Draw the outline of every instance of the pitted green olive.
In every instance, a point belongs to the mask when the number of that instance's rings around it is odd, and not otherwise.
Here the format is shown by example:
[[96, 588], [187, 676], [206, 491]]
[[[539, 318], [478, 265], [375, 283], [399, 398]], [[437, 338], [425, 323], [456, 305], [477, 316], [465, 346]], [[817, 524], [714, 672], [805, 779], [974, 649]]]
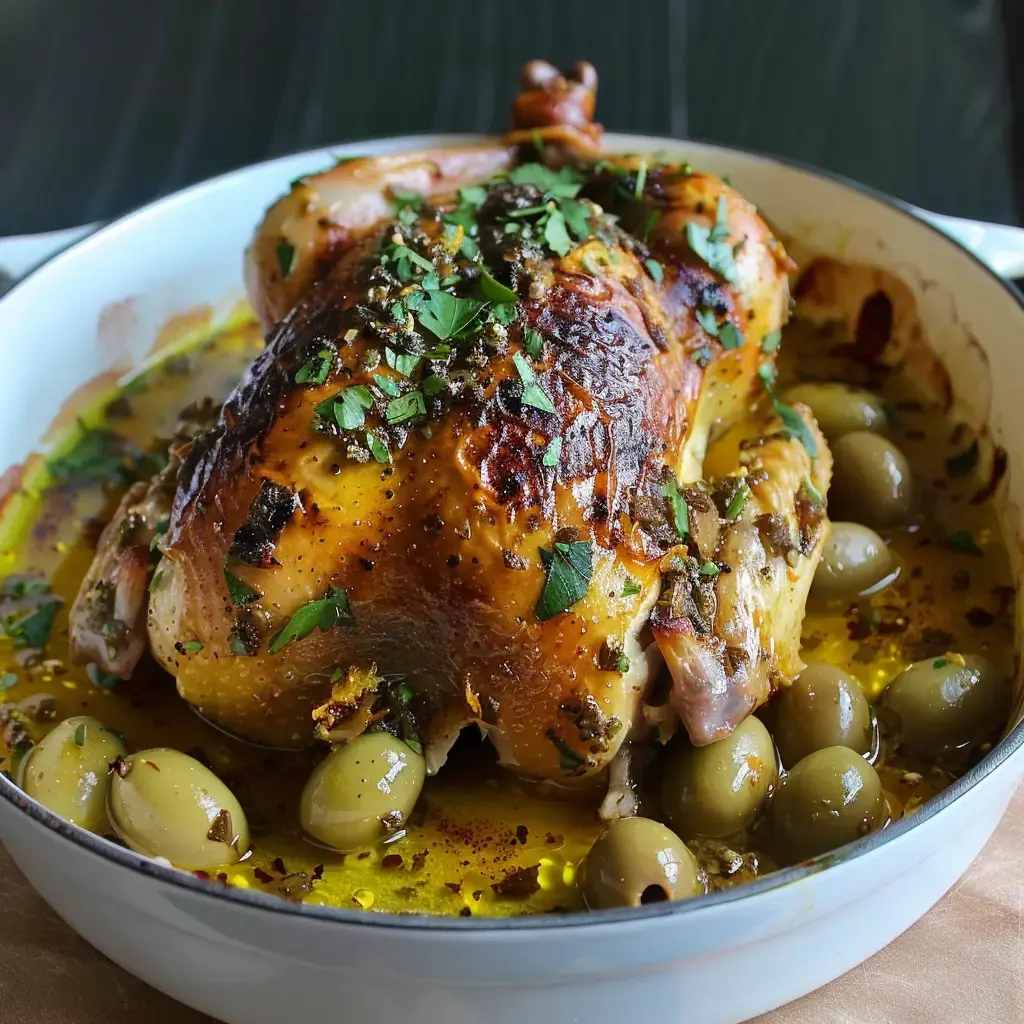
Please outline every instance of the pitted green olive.
[[786, 863], [795, 863], [838, 848], [882, 826], [887, 819], [888, 811], [877, 772], [864, 758], [846, 747], [836, 746], [815, 751], [797, 763], [786, 777], [772, 800], [772, 820], [773, 837], [781, 860]]
[[364, 733], [330, 753], [311, 775], [302, 793], [300, 804], [300, 820], [304, 829], [321, 842], [341, 851], [351, 850], [377, 841], [406, 822], [422, 790], [425, 774], [424, 758], [404, 742], [384, 732]]
[[887, 417], [880, 399], [868, 391], [851, 388], [844, 384], [835, 382], [821, 383], [809, 382], [790, 387], [782, 397], [789, 404], [797, 402], [807, 405], [811, 410], [822, 432], [830, 443], [846, 434], [855, 431], [884, 432], [888, 427]]
[[689, 840], [698, 837], [721, 838], [734, 835], [751, 826], [759, 815], [777, 778], [775, 750], [768, 731], [759, 719], [749, 716], [729, 736], [704, 747], [693, 747], [684, 737], [677, 740], [669, 749], [663, 769], [661, 794], [663, 813], [675, 832]]
[[856, 431], [844, 435], [835, 442], [832, 448], [834, 462], [832, 482], [828, 495], [829, 514], [836, 519], [859, 522], [875, 528], [888, 526], [905, 519], [912, 506], [912, 479], [910, 467], [903, 453], [888, 439], [867, 431]]
[[123, 742], [117, 734], [106, 729], [99, 720], [89, 717], [74, 717], [61, 722], [36, 745], [22, 761], [19, 779], [21, 786], [28, 795], [66, 820], [95, 833], [104, 831], [107, 825], [106, 804], [110, 764], [126, 752]]
[[645, 905], [656, 902], [685, 899], [706, 893], [706, 878], [695, 856], [673, 832], [658, 822], [645, 818], [634, 817], [615, 820], [600, 834], [579, 868], [578, 885], [588, 908], [596, 909]]
[[814, 595], [828, 599], [848, 599], [880, 589], [895, 578], [893, 559], [887, 546], [880, 536], [868, 527], [849, 522], [832, 522], [814, 577], [812, 588]]
[[858, 681], [841, 670], [824, 662], [811, 662], [791, 685], [780, 690], [771, 703], [773, 712], [772, 733], [784, 765], [790, 768], [814, 751], [835, 746], [846, 747], [860, 754], [868, 753], [872, 747], [873, 729], [869, 705]]
[[985, 657], [953, 654], [920, 661], [909, 667], [888, 686], [882, 697], [883, 720], [892, 727], [899, 742], [910, 751], [924, 756], [935, 756], [947, 750], [967, 744], [976, 744], [992, 738], [1006, 722], [1011, 703], [1011, 685]]
[[169, 748], [155, 748], [134, 754], [123, 760], [113, 774], [108, 799], [108, 816], [115, 831], [133, 850], [152, 857], [163, 857], [178, 867], [189, 869], [208, 868], [236, 862], [249, 848], [249, 831], [245, 815], [236, 798], [222, 781], [200, 762], [185, 754]]

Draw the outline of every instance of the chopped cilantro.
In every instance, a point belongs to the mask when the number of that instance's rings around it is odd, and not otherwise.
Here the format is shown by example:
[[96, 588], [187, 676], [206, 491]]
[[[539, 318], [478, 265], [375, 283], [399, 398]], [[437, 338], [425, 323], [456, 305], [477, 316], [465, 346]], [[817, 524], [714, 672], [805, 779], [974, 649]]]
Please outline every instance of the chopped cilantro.
[[585, 597], [593, 574], [593, 557], [591, 542], [576, 542], [566, 543], [556, 542], [551, 551], [540, 549], [541, 558], [546, 570], [546, 580], [535, 610], [537, 617], [544, 621], [566, 610]]
[[638, 582], [631, 577], [627, 577], [623, 586], [621, 597], [625, 598], [635, 596], [641, 592], [641, 588]]
[[591, 224], [591, 208], [587, 203], [574, 199], [560, 201], [558, 207], [571, 234], [575, 236], [578, 241], [584, 241], [592, 235]]
[[701, 565], [698, 571], [700, 575], [709, 578], [716, 578], [720, 573], [719, 566], [713, 562], [708, 561]]
[[734, 520], [738, 518], [750, 497], [751, 493], [750, 489], [746, 482], [743, 482], [733, 495], [727, 507], [725, 518], [728, 520]]
[[446, 385], [443, 378], [435, 374], [431, 374], [424, 378], [421, 383], [421, 387], [424, 394], [429, 397], [433, 397], [445, 390]]
[[12, 640], [16, 647], [38, 649], [44, 647], [47, 641], [55, 619], [61, 606], [61, 601], [55, 597], [51, 600], [43, 602], [28, 611], [15, 611], [0, 621], [0, 630]]
[[782, 333], [779, 329], [769, 333], [762, 339], [761, 346], [762, 352], [766, 354], [771, 354], [777, 351], [782, 339]]
[[373, 396], [366, 385], [356, 385], [349, 387], [321, 403], [316, 407], [316, 412], [319, 417], [326, 418], [333, 416], [339, 427], [344, 430], [360, 429], [365, 423], [365, 411], [373, 405]]
[[117, 675], [102, 672], [99, 666], [94, 663], [89, 663], [86, 667], [86, 671], [91, 683], [99, 689], [111, 689], [122, 681]]
[[697, 309], [696, 320], [702, 328], [709, 336], [716, 337], [719, 335], [720, 328], [715, 314], [713, 310], [705, 308]]
[[73, 739], [76, 746], [80, 748], [84, 747], [87, 729], [85, 721], [77, 726], [73, 735]]
[[672, 516], [673, 526], [678, 537], [685, 540], [690, 534], [690, 528], [687, 502], [673, 479], [662, 485], [661, 492], [668, 503]]
[[932, 667], [937, 670], [942, 668], [949, 664], [948, 660], [944, 658], [939, 658], [933, 661]]
[[388, 249], [387, 254], [391, 259], [400, 260], [405, 259], [429, 273], [435, 269], [433, 264], [427, 259], [408, 247], [403, 245], [396, 245]]
[[415, 390], [388, 402], [385, 411], [388, 424], [393, 426], [402, 425], [420, 416], [426, 416], [425, 400], [421, 391]]
[[793, 438], [800, 441], [812, 459], [817, 457], [817, 448], [814, 437], [806, 423], [798, 413], [790, 406], [784, 403], [771, 391], [771, 395], [774, 408], [782, 421], [785, 431]]
[[269, 648], [270, 654], [276, 654], [292, 641], [306, 638], [316, 629], [326, 632], [340, 624], [350, 625], [354, 624], [346, 591], [331, 584], [324, 598], [312, 601], [300, 607], [291, 617], [286, 625], [270, 639]]
[[554, 467], [558, 465], [562, 451], [563, 441], [561, 435], [556, 435], [549, 443], [546, 447], [542, 459], [542, 464], [546, 467]]
[[262, 597], [261, 593], [253, 588], [239, 577], [225, 569], [225, 579], [232, 604], [242, 606], [253, 602]]
[[566, 228], [566, 221], [564, 215], [559, 209], [551, 211], [545, 220], [543, 229], [545, 242], [560, 257], [566, 256], [574, 247]]
[[6, 597], [21, 598], [32, 596], [40, 596], [50, 592], [50, 584], [43, 576], [33, 576], [13, 575], [8, 577], [3, 581], [2, 592]]
[[522, 403], [548, 413], [554, 413], [555, 409], [550, 399], [537, 382], [535, 374], [526, 357], [520, 352], [516, 352], [513, 356], [513, 360], [524, 386]]
[[288, 242], [282, 239], [277, 245], [275, 250], [278, 267], [282, 277], [287, 278], [291, 275], [295, 267], [297, 252], [295, 246]]
[[329, 376], [334, 354], [331, 349], [322, 349], [315, 355], [306, 360], [296, 373], [295, 380], [297, 384], [307, 383], [324, 384]]
[[824, 506], [825, 502], [824, 497], [815, 485], [809, 479], [805, 478], [801, 484], [801, 489], [811, 501], [813, 503], [820, 506]]
[[204, 648], [204, 644], [197, 640], [193, 640], [182, 643], [180, 648], [182, 653], [189, 655], [200, 653]]
[[555, 171], [539, 163], [527, 163], [513, 169], [508, 176], [510, 181], [515, 185], [531, 184], [546, 194], [559, 198], [574, 198], [584, 183], [583, 177], [573, 169], [567, 166]]
[[629, 671], [630, 665], [630, 660], [623, 650], [618, 652], [615, 664], [615, 668], [620, 674], [624, 674]]
[[555, 747], [559, 755], [559, 766], [561, 771], [566, 774], [573, 774], [584, 762], [584, 758], [574, 750], [551, 729], [545, 734]]
[[114, 478], [119, 479], [123, 476], [126, 464], [127, 444], [123, 438], [106, 428], [86, 428], [74, 447], [64, 455], [49, 461], [49, 472], [55, 480], [98, 481]]
[[488, 270], [483, 269], [480, 278], [480, 289], [484, 298], [496, 303], [514, 303], [518, 301], [517, 293], [495, 279]]
[[388, 366], [400, 374], [407, 377], [412, 376], [422, 357], [414, 354], [396, 352], [393, 348], [386, 347], [385, 352], [385, 359]]
[[652, 257], [644, 261], [644, 265], [652, 279], [658, 284], [661, 284], [663, 280], [663, 269], [661, 264]]
[[688, 223], [686, 229], [687, 240], [694, 253], [707, 264], [709, 268], [719, 274], [728, 282], [734, 284], [738, 281], [734, 257], [734, 247], [727, 241], [729, 233], [727, 202], [723, 193], [719, 198], [716, 222], [711, 229], [693, 222]]
[[483, 186], [478, 185], [476, 186], [467, 186], [459, 189], [459, 196], [462, 203], [475, 208], [483, 204], [487, 197], [487, 189]]
[[410, 207], [418, 211], [423, 206], [423, 196], [417, 192], [403, 190], [392, 186], [389, 189], [391, 195], [397, 205]]

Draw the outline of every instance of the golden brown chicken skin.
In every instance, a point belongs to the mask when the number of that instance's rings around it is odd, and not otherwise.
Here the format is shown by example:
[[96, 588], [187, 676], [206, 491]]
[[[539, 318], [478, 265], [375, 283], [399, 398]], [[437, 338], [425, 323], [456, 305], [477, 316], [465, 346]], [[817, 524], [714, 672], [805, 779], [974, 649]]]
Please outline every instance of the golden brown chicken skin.
[[[688, 572], [727, 595], [726, 577], [750, 556], [718, 540], [703, 552], [685, 516], [687, 486], [700, 479], [709, 438], [764, 398], [772, 345], [762, 347], [788, 316], [788, 259], [754, 208], [719, 179], [678, 166], [599, 154], [590, 118], [533, 130], [545, 107], [563, 112], [594, 91], [584, 70], [571, 80], [533, 71], [517, 104], [520, 130], [492, 147], [351, 162], [301, 183], [267, 215], [249, 254], [248, 279], [255, 306], [268, 319], [299, 296], [268, 337], [268, 347], [224, 406], [217, 426], [198, 440], [183, 466], [148, 616], [152, 654], [176, 676], [182, 696], [224, 727], [261, 743], [296, 747], [314, 739], [314, 722], [359, 707], [364, 725], [383, 713], [398, 677], [410, 719], [435, 769], [460, 728], [474, 722], [487, 732], [505, 765], [535, 777], [585, 776], [603, 767], [642, 722], [640, 707], [660, 658], [650, 623], [657, 601]], [[758, 700], [687, 701], [692, 678], [679, 677], [675, 705], [695, 741], [733, 727]], [[791, 421], [763, 427], [788, 439], [774, 456], [787, 483], [806, 475], [808, 453]], [[800, 662], [771, 653], [757, 664], [757, 700]], [[682, 599], [654, 616], [657, 632], [675, 635], [697, 608]], [[723, 622], [704, 616], [705, 646], [727, 664], [729, 642], [714, 643]], [[421, 177], [417, 193], [395, 182], [395, 160]], [[816, 540], [799, 552], [794, 572], [813, 573]], [[344, 693], [347, 676], [380, 692]], [[728, 471], [739, 480], [751, 471], [740, 464]]]

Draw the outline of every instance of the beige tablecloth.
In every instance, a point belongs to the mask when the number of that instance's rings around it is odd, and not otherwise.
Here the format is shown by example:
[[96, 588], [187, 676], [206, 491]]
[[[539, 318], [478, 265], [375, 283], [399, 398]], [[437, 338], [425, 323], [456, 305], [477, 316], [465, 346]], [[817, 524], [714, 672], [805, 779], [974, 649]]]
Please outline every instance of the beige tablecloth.
[[[1024, 1021], [1024, 791], [1022, 787], [994, 837], [965, 876], [926, 917], [876, 956], [820, 991], [756, 1020], [757, 1024], [1019, 1024]], [[144, 985], [102, 957], [70, 931], [35, 894], [0, 849], [0, 1023], [5, 1024], [104, 1024], [145, 1021], [149, 1024], [212, 1024], [210, 1018], [189, 1010]]]

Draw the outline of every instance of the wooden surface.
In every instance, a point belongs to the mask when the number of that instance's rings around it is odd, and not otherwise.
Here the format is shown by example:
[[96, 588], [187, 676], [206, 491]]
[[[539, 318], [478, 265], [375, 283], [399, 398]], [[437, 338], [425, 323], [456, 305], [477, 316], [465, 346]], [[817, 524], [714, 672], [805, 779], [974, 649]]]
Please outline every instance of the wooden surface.
[[1021, 1], [957, 0], [637, 0], [622, 4], [604, 0], [447, 0], [443, 5], [401, 0], [190, 0], [147, 4], [133, 0], [0, 0], [0, 235], [47, 230], [112, 216], [217, 172], [283, 152], [354, 138], [423, 131], [487, 131], [503, 127], [521, 63], [538, 56], [562, 65], [586, 57], [600, 72], [599, 118], [608, 128], [707, 139], [775, 152], [832, 169], [944, 213], [1011, 222], [1018, 219], [1011, 127], [1024, 105], [1024, 82], [1017, 68], [1024, 48]]

